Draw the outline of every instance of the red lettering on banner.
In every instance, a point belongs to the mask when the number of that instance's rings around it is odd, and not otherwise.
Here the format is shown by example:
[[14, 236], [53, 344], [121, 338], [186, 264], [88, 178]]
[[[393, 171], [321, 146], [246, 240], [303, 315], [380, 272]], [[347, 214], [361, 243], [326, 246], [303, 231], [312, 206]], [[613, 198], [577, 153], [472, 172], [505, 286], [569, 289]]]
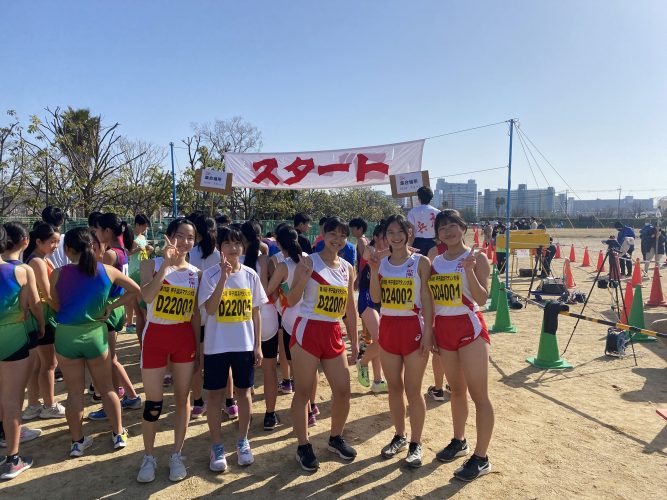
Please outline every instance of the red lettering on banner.
[[269, 158], [256, 162], [252, 164], [254, 171], [262, 170], [251, 182], [258, 184], [267, 179], [275, 185], [280, 184], [280, 179], [274, 175], [273, 171], [278, 168], [278, 161], [274, 158]]
[[357, 182], [364, 182], [367, 173], [374, 171], [382, 173], [388, 175], [389, 166], [386, 164], [381, 162], [373, 163], [369, 163], [367, 155], [361, 154], [357, 154]]
[[310, 172], [315, 168], [314, 162], [312, 158], [308, 159], [302, 159], [298, 156], [293, 163], [284, 168], [286, 171], [291, 172], [294, 176], [286, 180], [284, 184], [290, 185], [295, 184], [299, 182]]
[[328, 174], [334, 172], [349, 172], [349, 170], [351, 163], [333, 163], [335, 164], [322, 165], [318, 166], [318, 174], [323, 175]]

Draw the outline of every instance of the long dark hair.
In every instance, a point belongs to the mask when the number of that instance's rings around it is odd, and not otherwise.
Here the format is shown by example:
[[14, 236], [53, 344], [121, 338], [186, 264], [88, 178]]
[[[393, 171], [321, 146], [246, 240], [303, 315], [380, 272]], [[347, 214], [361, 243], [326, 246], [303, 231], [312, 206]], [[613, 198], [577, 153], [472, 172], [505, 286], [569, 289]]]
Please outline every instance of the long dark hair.
[[260, 241], [261, 227], [257, 221], [251, 220], [252, 221], [247, 221], [242, 224], [240, 229], [242, 234], [248, 242], [248, 246], [245, 250], [245, 254], [244, 265], [253, 269], [256, 270], [261, 240]]
[[216, 243], [216, 224], [215, 220], [209, 217], [200, 216], [194, 221], [197, 234], [202, 238], [198, 244], [201, 251], [203, 260], [207, 258], [214, 252]]
[[282, 249], [286, 251], [290, 258], [296, 263], [300, 261], [302, 250], [298, 242], [298, 234], [292, 226], [287, 225], [278, 230], [276, 236], [276, 240]]
[[234, 227], [228, 226], [217, 226], [217, 236], [216, 241], [218, 246], [226, 242], [234, 242], [243, 243], [242, 236], [240, 230]]
[[90, 230], [86, 227], [78, 227], [69, 230], [65, 235], [64, 240], [64, 245], [76, 253], [80, 255], [78, 265], [80, 272], [88, 276], [95, 276], [97, 272], [97, 262], [94, 255], [92, 245], [93, 242]]
[[30, 241], [28, 246], [24, 252], [24, 262], [27, 262], [29, 257], [34, 251], [36, 247], [36, 240], [45, 241], [50, 238], [57, 232], [52, 225], [44, 222], [38, 222], [33, 228], [30, 232]]
[[2, 226], [0, 226], [0, 253], [2, 253], [6, 251], [8, 239], [6, 229]]
[[24, 239], [29, 238], [29, 234], [26, 228], [21, 223], [17, 222], [9, 222], [4, 224], [4, 228], [6, 232], [7, 238], [6, 247], [3, 251], [13, 251]]
[[96, 224], [99, 227], [103, 229], [111, 229], [114, 235], [119, 238], [122, 245], [125, 249], [131, 249], [133, 242], [133, 232], [129, 227], [126, 221], [121, 220], [115, 213], [109, 212], [103, 214], [97, 219]]
[[190, 220], [185, 218], [178, 218], [171, 221], [168, 226], [165, 233], [168, 237], [172, 237], [178, 230], [181, 225], [188, 225], [192, 227], [194, 232], [196, 233], [196, 227], [194, 223]]

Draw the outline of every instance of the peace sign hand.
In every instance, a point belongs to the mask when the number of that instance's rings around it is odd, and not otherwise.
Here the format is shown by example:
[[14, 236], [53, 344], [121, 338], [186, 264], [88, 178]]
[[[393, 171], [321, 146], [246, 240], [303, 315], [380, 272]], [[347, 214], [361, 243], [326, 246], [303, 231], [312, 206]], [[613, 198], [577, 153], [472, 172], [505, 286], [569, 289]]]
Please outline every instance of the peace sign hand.
[[477, 257], [476, 256], [480, 250], [477, 247], [477, 245], [473, 245], [468, 256], [462, 260], [462, 267], [466, 270], [474, 270], [475, 266], [477, 262]]
[[233, 268], [231, 264], [226, 258], [225, 254], [221, 252], [220, 255], [221, 256], [220, 263], [221, 270], [224, 277], [226, 279], [232, 274]]
[[379, 269], [380, 264], [383, 258], [391, 254], [390, 248], [387, 248], [382, 250], [378, 250], [374, 248], [368, 247], [373, 249], [369, 253], [369, 258], [367, 259], [371, 270], [375, 271]]
[[180, 257], [180, 253], [176, 247], [177, 241], [177, 237], [173, 242], [169, 240], [168, 236], [165, 233], [164, 238], [165, 242], [165, 246], [163, 256], [165, 264], [170, 266], [176, 264]]

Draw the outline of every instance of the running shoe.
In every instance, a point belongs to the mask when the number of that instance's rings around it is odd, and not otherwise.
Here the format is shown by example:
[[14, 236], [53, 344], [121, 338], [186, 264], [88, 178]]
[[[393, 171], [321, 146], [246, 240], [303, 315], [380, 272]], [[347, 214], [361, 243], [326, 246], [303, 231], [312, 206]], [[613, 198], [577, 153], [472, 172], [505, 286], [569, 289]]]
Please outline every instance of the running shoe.
[[206, 414], [207, 408], [207, 404], [206, 402], [201, 406], [193, 406], [192, 408], [191, 415], [191, 419], [198, 419], [202, 417]]
[[408, 445], [406, 437], [395, 435], [389, 444], [382, 448], [381, 452], [381, 456], [386, 459], [393, 458], [397, 453]]
[[224, 451], [224, 448], [222, 444], [215, 444], [211, 446], [209, 467], [211, 471], [216, 472], [224, 472], [227, 468], [227, 463]]
[[287, 394], [292, 394], [293, 392], [293, 388], [290, 380], [282, 380], [278, 385], [278, 389], [280, 393]]
[[251, 450], [248, 439], [245, 438], [238, 441], [237, 447], [238, 463], [239, 466], [246, 466], [251, 465], [254, 461], [254, 457]]
[[90, 385], [89, 383], [88, 394], [91, 395], [95, 394], [95, 392], [93, 384], [91, 383]]
[[[21, 425], [20, 432], [20, 438], [19, 442], [22, 443], [28, 442], [34, 440], [42, 434], [42, 429], [32, 429], [22, 426]], [[6, 440], [6, 436], [4, 434], [0, 439], [0, 448], [6, 448], [7, 446]]]
[[405, 460], [406, 464], [410, 467], [414, 468], [418, 468], [422, 466], [422, 449], [420, 443], [410, 442], [407, 456]]
[[317, 405], [318, 404], [311, 404], [311, 411], [315, 417], [320, 415], [320, 411]]
[[0, 479], [12, 479], [16, 477], [23, 472], [31, 467], [33, 463], [32, 459], [28, 457], [23, 457], [16, 455], [14, 459], [10, 460], [5, 459], [4, 465], [3, 463], [2, 467], [2, 471], [0, 474]]
[[169, 477], [170, 481], [175, 482], [180, 481], [187, 476], [187, 471], [183, 461], [183, 456], [179, 453], [175, 453], [170, 456], [169, 471]]
[[373, 382], [372, 386], [371, 387], [371, 391], [376, 394], [382, 393], [384, 392], [388, 392], [388, 389], [387, 382], [383, 380], [378, 382]]
[[276, 412], [270, 413], [265, 413], [263, 427], [264, 425], [264, 430], [272, 430], [276, 428], [280, 424], [280, 420]]
[[433, 400], [438, 401], [444, 401], [445, 399], [445, 393], [444, 389], [438, 389], [437, 390], [435, 386], [430, 386], [427, 390], [427, 395], [431, 397]]
[[469, 452], [469, 448], [465, 439], [463, 441], [453, 438], [449, 444], [442, 450], [435, 455], [437, 459], [442, 462], [450, 462], [454, 460], [459, 457], [466, 456]]
[[100, 409], [92, 412], [88, 414], [87, 418], [90, 420], [99, 421], [107, 420], [108, 418], [104, 409], [102, 408]]
[[131, 325], [127, 325], [125, 329], [125, 333], [130, 334], [136, 333], [136, 325], [132, 324]]
[[348, 445], [342, 437], [342, 436], [329, 437], [328, 450], [334, 453], [338, 454], [339, 457], [345, 460], [352, 460], [356, 457], [357, 453], [355, 449]]
[[62, 382], [64, 379], [62, 372], [59, 368], [56, 368], [54, 372], [54, 381], [57, 382]]
[[454, 472], [454, 477], [461, 480], [469, 482], [472, 481], [478, 477], [488, 474], [491, 470], [491, 466], [488, 457], [483, 458], [473, 454], [466, 462]]
[[168, 387], [172, 385], [173, 381], [172, 375], [168, 374], [166, 374], [163, 379], [163, 385], [164, 387]]
[[128, 432], [126, 428], [124, 428], [120, 434], [117, 434], [112, 431], [112, 441], [114, 445], [114, 449], [126, 448], [128, 437]]
[[42, 404], [34, 406], [30, 405], [23, 411], [22, 416], [22, 420], [32, 420], [39, 417], [43, 407]]
[[357, 360], [356, 364], [358, 376], [358, 382], [364, 387], [370, 387], [371, 383], [370, 382], [368, 366], [363, 365], [360, 360]]
[[138, 409], [142, 408], [142, 399], [139, 395], [135, 398], [123, 397], [120, 402], [122, 409]]
[[299, 463], [303, 470], [311, 472], [319, 469], [319, 463], [315, 455], [311, 443], [306, 443], [308, 444], [298, 446], [296, 455], [296, 459]]
[[[0, 467], [5, 464], [7, 460], [7, 456], [6, 455], [2, 455], [4, 456], [0, 457]], [[1, 474], [1, 470], [0, 472]]]
[[92, 446], [93, 442], [93, 438], [89, 436], [84, 436], [83, 442], [75, 442], [71, 443], [70, 452], [70, 457], [79, 457], [83, 456], [84, 450]]
[[122, 399], [124, 397], [125, 393], [125, 389], [122, 387], [118, 387], [116, 390], [117, 394], [119, 398], [120, 399]]
[[307, 423], [308, 427], [313, 427], [317, 424], [317, 420], [315, 415], [311, 412], [308, 412], [308, 419]]
[[102, 401], [102, 397], [101, 394], [95, 393], [95, 391], [92, 395], [91, 400], [94, 402], [100, 402]]
[[223, 411], [227, 414], [230, 419], [233, 420], [238, 418], [238, 405], [236, 404], [232, 404], [234, 405], [226, 406]]
[[39, 418], [44, 419], [56, 419], [65, 417], [65, 410], [64, 406], [57, 402], [51, 407], [43, 406], [41, 412], [40, 410]]
[[151, 455], [144, 455], [137, 478], [137, 482], [146, 483], [152, 482], [155, 478], [156, 462], [155, 458]]

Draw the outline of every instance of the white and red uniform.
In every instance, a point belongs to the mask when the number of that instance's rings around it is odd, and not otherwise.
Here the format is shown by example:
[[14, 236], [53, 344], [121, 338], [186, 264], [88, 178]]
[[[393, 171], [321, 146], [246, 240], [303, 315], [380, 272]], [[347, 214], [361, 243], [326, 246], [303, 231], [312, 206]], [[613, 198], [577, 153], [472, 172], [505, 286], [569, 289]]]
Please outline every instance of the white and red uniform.
[[330, 268], [323, 261], [317, 252], [309, 256], [313, 263], [313, 269], [305, 288], [298, 316], [294, 325], [290, 342], [290, 348], [297, 344], [312, 355], [320, 359], [331, 359], [340, 355], [345, 351], [340, 324], [340, 320], [345, 314], [348, 298], [349, 278], [352, 270], [350, 264], [341, 258], [339, 268]]
[[490, 343], [488, 331], [479, 306], [472, 297], [467, 278], [462, 262], [469, 254], [469, 249], [453, 260], [446, 260], [443, 254], [436, 257], [432, 264], [432, 275], [429, 281], [429, 288], [434, 301], [435, 329], [435, 337], [439, 347], [446, 350], [455, 351], [471, 343], [479, 337]]
[[[300, 313], [300, 309], [303, 299], [293, 306], [288, 306], [285, 297], [291, 288], [297, 263], [293, 261], [289, 256], [281, 262], [284, 262], [287, 268], [288, 275], [286, 281], [281, 285], [280, 292], [281, 296], [280, 301], [280, 312], [282, 319], [282, 325], [285, 332], [289, 335], [291, 335], [297, 318]], [[306, 257], [309, 255], [302, 251], [301, 257]]]
[[379, 344], [384, 351], [395, 355], [406, 356], [419, 349], [423, 331], [423, 319], [420, 313], [421, 309], [421, 281], [418, 271], [420, 254], [411, 254], [401, 265], [394, 265], [389, 262], [390, 257], [386, 257], [381, 261], [378, 273], [380, 278], [381, 294], [381, 302], [379, 332]]

